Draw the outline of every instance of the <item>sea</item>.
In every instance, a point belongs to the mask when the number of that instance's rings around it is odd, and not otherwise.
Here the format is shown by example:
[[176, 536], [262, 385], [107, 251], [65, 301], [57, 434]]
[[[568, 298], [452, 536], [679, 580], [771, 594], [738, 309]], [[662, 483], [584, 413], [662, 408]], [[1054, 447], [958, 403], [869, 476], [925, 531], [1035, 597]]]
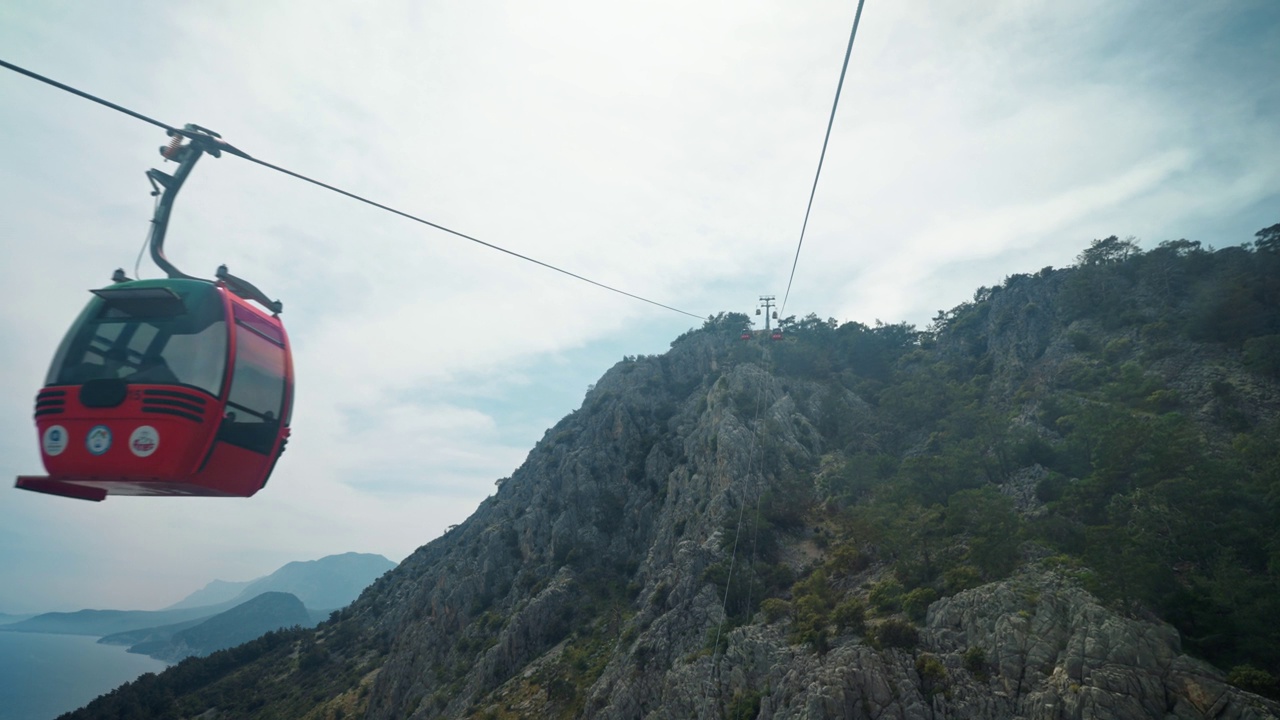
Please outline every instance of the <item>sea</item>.
[[129, 654], [124, 646], [97, 644], [97, 637], [13, 632], [0, 632], [0, 720], [50, 720], [64, 713], [81, 707], [97, 697], [148, 672], [159, 672], [168, 667], [166, 663], [143, 655]]

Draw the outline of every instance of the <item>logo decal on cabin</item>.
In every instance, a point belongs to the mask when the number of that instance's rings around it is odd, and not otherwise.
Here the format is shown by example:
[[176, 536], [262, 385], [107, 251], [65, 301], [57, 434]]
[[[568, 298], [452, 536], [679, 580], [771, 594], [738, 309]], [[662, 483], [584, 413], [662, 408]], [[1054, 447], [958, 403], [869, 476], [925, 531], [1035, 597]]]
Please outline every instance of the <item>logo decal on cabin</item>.
[[43, 451], [50, 456], [58, 456], [64, 451], [67, 445], [67, 433], [64, 427], [57, 425], [53, 425], [45, 430], [42, 440]]
[[154, 427], [147, 425], [143, 425], [134, 430], [130, 438], [129, 445], [131, 451], [135, 456], [142, 457], [149, 457], [157, 450], [159, 442], [159, 436]]
[[102, 455], [111, 447], [112, 437], [110, 430], [104, 425], [98, 425], [90, 430], [86, 438], [86, 447], [89, 452], [96, 456]]

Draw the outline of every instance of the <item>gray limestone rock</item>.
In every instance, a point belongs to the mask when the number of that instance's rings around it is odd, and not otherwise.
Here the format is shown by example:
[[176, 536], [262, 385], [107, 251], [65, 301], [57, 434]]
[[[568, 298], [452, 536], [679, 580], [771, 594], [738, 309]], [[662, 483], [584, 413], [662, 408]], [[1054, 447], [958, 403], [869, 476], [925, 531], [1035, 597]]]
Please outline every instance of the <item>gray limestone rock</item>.
[[[523, 465], [471, 519], [402, 564], [384, 593], [395, 598], [375, 620], [395, 638], [369, 704], [369, 718], [532, 717], [570, 714], [592, 718], [921, 718], [1259, 718], [1280, 716], [1277, 705], [1229, 686], [1217, 670], [1181, 654], [1177, 633], [1164, 623], [1121, 617], [1061, 576], [1035, 569], [932, 603], [915, 649], [877, 649], [857, 635], [834, 637], [825, 653], [789, 641], [787, 621], [730, 627], [707, 569], [727, 559], [724, 525], [781, 476], [808, 476], [821, 483], [826, 448], [818, 431], [823, 405], [842, 404], [855, 423], [871, 414], [855, 394], [824, 398], [831, 387], [778, 377], [751, 363], [723, 363], [726, 348], [697, 335], [664, 357], [628, 360], [616, 366], [589, 392], [582, 408], [550, 430]], [[1035, 466], [1013, 474], [1005, 489], [1024, 512], [1036, 510], [1035, 486], [1045, 471]], [[1030, 364], [1053, 349], [1034, 338], [1001, 350], [1007, 362]], [[767, 431], [773, 449], [769, 463], [759, 462], [758, 442]], [[802, 569], [806, 555], [793, 548], [791, 558]]]

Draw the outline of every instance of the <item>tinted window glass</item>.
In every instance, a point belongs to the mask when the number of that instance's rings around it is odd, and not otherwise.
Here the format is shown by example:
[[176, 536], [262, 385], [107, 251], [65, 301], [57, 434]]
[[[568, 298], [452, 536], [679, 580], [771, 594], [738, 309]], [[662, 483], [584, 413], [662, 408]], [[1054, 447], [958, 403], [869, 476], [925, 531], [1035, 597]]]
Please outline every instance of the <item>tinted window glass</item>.
[[236, 358], [227, 405], [227, 410], [219, 435], [220, 440], [262, 453], [268, 453], [274, 445], [280, 425], [280, 417], [284, 394], [285, 358], [284, 348], [243, 324], [236, 323]]
[[119, 312], [119, 308], [95, 297], [63, 341], [46, 380], [47, 384], [81, 384], [90, 380], [108, 378], [143, 384], [178, 384], [194, 386], [216, 396], [220, 394], [227, 350], [226, 325], [222, 318], [222, 300], [210, 284], [186, 283], [178, 286], [176, 293], [186, 302], [182, 314], [160, 313], [144, 318]]
[[207, 390], [215, 396], [220, 395], [227, 352], [227, 334], [225, 321], [218, 321], [202, 332], [194, 335], [173, 335], [168, 338], [161, 353], [169, 368], [182, 384], [191, 385]]

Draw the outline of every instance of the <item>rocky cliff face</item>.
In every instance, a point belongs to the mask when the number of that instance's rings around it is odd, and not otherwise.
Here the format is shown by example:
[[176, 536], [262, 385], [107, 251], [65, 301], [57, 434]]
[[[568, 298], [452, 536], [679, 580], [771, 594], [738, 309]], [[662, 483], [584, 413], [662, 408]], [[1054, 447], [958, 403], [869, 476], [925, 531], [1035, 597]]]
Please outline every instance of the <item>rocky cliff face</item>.
[[631, 667], [614, 678], [630, 692], [617, 693], [599, 708], [598, 717], [925, 718], [1274, 718], [1277, 706], [1224, 684], [1218, 672], [1179, 653], [1177, 633], [1165, 624], [1123, 619], [1100, 607], [1088, 594], [1050, 574], [1031, 573], [944, 599], [931, 608], [916, 649], [875, 649], [854, 636], [841, 639], [824, 655], [790, 644], [781, 628], [771, 625], [741, 628], [731, 633], [724, 657], [676, 663], [643, 693], [635, 693], [640, 679]]
[[[1070, 276], [1048, 271], [1014, 281], [953, 313], [944, 327], [894, 360], [907, 380], [942, 366], [960, 379], [984, 378], [981, 392], [952, 403], [984, 423], [997, 408], [1006, 433], [1029, 437], [1018, 452], [983, 446], [938, 473], [959, 488], [953, 508], [904, 499], [925, 529], [904, 543], [889, 532], [859, 535], [857, 516], [836, 542], [830, 488], [844, 483], [842, 501], [850, 508], [877, 492], [907, 494], [928, 486], [872, 486], [893, 473], [856, 464], [858, 457], [924, 465], [933, 449], [966, 436], [968, 419], [935, 428], [887, 418], [929, 417], [932, 389], [883, 391], [889, 376], [877, 370], [857, 377], [798, 347], [740, 342], [734, 317], [681, 337], [666, 355], [625, 360], [608, 371], [577, 410], [548, 431], [520, 468], [468, 520], [412, 555], [321, 628], [274, 641], [208, 682], [208, 694], [188, 694], [176, 716], [226, 717], [509, 718], [1280, 718], [1280, 705], [1226, 683], [1224, 672], [1183, 652], [1179, 633], [1126, 594], [1100, 602], [1088, 569], [1031, 540], [1018, 546], [1009, 566], [979, 555], [998, 538], [1003, 506], [983, 494], [994, 485], [1026, 523], [1045, 516], [1046, 499], [1090, 482], [1045, 469], [1035, 444], [1070, 444], [1069, 427], [1042, 420], [1064, 386], [1082, 413], [1112, 397], [1137, 397], [1135, 415], [1144, 423], [1176, 392], [1206, 439], [1222, 433], [1223, 383], [1231, 385], [1236, 423], [1273, 422], [1280, 399], [1276, 380], [1243, 369], [1239, 349], [1173, 338], [1153, 352], [1159, 314], [1125, 325], [1064, 312], [1059, 305]], [[908, 560], [925, 565], [917, 593], [885, 600], [898, 575], [914, 573]], [[966, 558], [945, 578], [928, 566], [944, 556]], [[1176, 581], [1192, 587], [1196, 563], [1187, 561]], [[1001, 512], [960, 514], [961, 501]], [[982, 467], [983, 478], [952, 477]], [[815, 334], [836, 332], [816, 322]]]
[[[728, 630], [723, 598], [706, 576], [709, 567], [727, 560], [722, 534], [738, 512], [758, 502], [781, 477], [812, 473], [825, 449], [817, 427], [829, 387], [773, 377], [756, 364], [727, 365], [731, 343], [697, 336], [665, 356], [620, 364], [605, 375], [580, 410], [549, 431], [525, 464], [467, 523], [411, 558], [353, 610], [360, 613], [381, 602], [390, 606], [375, 622], [397, 638], [370, 695], [369, 718], [584, 716], [606, 718], [666, 717], [854, 718], [1271, 717], [1278, 707], [1223, 683], [1223, 673], [1180, 653], [1177, 631], [1164, 624], [1123, 618], [1059, 576], [1037, 570], [935, 602], [914, 649], [875, 648], [859, 635], [840, 636], [824, 654], [790, 641], [783, 625], [762, 623]], [[1025, 364], [1053, 344], [1030, 333], [1022, 345], [999, 349], [1009, 363]], [[847, 391], [836, 398], [856, 424], [872, 425], [871, 410]], [[798, 571], [822, 554], [800, 531], [791, 561]], [[772, 450], [764, 460], [759, 439], [768, 432]], [[719, 629], [726, 637], [720, 646], [708, 638]]]
[[[519, 470], [464, 524], [410, 558], [381, 582], [395, 600], [375, 622], [397, 638], [372, 694], [369, 717], [447, 717], [461, 715], [571, 637], [637, 635], [637, 639], [608, 662], [624, 672], [633, 651], [645, 655], [644, 665], [662, 666], [700, 647], [719, 614], [712, 587], [701, 577], [708, 564], [719, 559], [718, 538], [725, 516], [760, 491], [765, 478], [751, 468], [754, 429], [744, 424], [734, 398], [770, 394], [757, 423], [781, 422], [791, 451], [808, 456], [818, 440], [792, 402], [759, 367], [744, 364], [721, 376], [717, 370], [728, 348], [720, 338], [697, 337], [668, 356], [621, 363], [606, 374], [586, 398], [583, 408], [551, 429]], [[605, 691], [611, 679], [604, 675], [592, 713], [646, 688], [619, 685], [620, 699]], [[637, 598], [655, 598], [664, 609], [636, 615]], [[364, 599], [351, 608], [354, 615], [366, 612]]]

